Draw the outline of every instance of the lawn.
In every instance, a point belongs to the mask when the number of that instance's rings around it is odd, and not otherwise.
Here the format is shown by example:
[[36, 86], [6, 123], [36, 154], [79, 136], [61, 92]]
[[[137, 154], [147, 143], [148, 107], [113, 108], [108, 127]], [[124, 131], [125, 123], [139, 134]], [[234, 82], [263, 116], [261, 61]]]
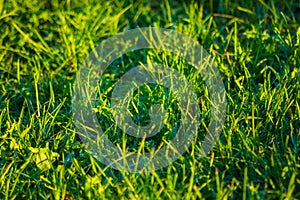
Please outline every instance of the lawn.
[[[300, 14], [300, 2], [296, 0], [287, 1], [271, 0], [242, 0], [176, 1], [166, 0], [158, 1], [124, 0], [117, 1], [91, 0], [46, 0], [40, 1], [0, 0], [0, 199], [208, 199], [300, 199]], [[226, 94], [226, 115], [218, 140], [208, 154], [203, 156], [201, 147], [209, 125], [212, 110], [211, 97], [201, 74], [197, 75], [193, 67], [178, 55], [157, 49], [146, 49], [128, 52], [114, 60], [99, 79], [92, 111], [97, 117], [99, 124], [112, 143], [126, 151], [142, 153], [156, 151], [174, 138], [182, 122], [179, 101], [171, 90], [158, 84], [145, 84], [135, 90], [128, 105], [133, 121], [140, 126], [145, 126], [153, 120], [149, 114], [150, 106], [161, 103], [168, 112], [161, 131], [149, 139], [133, 137], [117, 126], [111, 103], [114, 88], [118, 80], [137, 65], [159, 63], [174, 69], [184, 76], [196, 94], [200, 112], [196, 137], [182, 155], [168, 165], [158, 169], [139, 172], [131, 172], [116, 169], [102, 162], [93, 155], [83, 141], [74, 119], [74, 90], [81, 67], [88, 55], [102, 42], [119, 33], [141, 27], [155, 27], [168, 29], [181, 33], [198, 42], [210, 55], [222, 78]]]

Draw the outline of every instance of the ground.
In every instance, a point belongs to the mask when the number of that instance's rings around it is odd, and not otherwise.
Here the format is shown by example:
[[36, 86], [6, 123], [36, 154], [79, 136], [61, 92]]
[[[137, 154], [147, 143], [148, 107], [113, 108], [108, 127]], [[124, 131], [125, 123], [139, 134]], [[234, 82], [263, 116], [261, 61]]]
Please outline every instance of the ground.
[[[85, 0], [63, 1], [51, 0], [38, 1], [0, 0], [0, 199], [184, 199], [300, 199], [300, 90], [300, 21], [299, 17], [300, 7], [299, 1], [230, 0], [187, 1], [137, 1], [131, 0], [109, 1]], [[101, 127], [107, 131], [111, 140], [116, 144], [123, 139], [120, 130], [112, 129], [114, 122], [109, 103], [112, 88], [117, 79], [134, 65], [144, 61], [154, 61], [168, 64], [186, 76], [198, 95], [202, 118], [199, 124], [198, 136], [187, 151], [169, 166], [158, 170], [142, 173], [131, 173], [113, 169], [100, 162], [89, 153], [80, 138], [72, 116], [72, 96], [76, 73], [87, 56], [100, 42], [118, 33], [138, 27], [159, 27], [175, 30], [188, 36], [201, 44], [212, 57], [222, 77], [226, 91], [227, 105], [226, 116], [219, 140], [212, 150], [204, 157], [200, 157], [200, 148], [203, 134], [205, 134], [211, 108], [202, 78], [193, 79], [193, 70], [176, 56], [153, 50], [146, 50], [138, 56], [134, 53], [129, 53], [112, 64], [106, 72], [106, 78], [99, 91], [102, 95], [95, 108]], [[176, 101], [172, 101], [168, 104], [171, 115], [164, 128], [165, 132], [144, 143], [145, 150], [157, 147], [172, 136], [173, 127], [179, 119]], [[163, 87], [145, 86], [131, 103], [131, 111], [138, 100], [144, 100], [136, 109], [146, 108], [160, 100], [161, 93], [165, 92]], [[147, 122], [150, 116], [142, 114], [147, 111], [132, 111], [136, 122], [142, 124]], [[133, 151], [140, 147], [140, 140], [126, 136], [128, 148]]]

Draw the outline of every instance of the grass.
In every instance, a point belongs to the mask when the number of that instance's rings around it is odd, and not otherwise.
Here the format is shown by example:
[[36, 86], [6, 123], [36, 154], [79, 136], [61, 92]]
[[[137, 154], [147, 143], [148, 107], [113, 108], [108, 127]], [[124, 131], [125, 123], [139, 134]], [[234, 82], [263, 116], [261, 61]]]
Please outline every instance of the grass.
[[[285, 2], [274, 0], [268, 1], [228, 0], [191, 2], [166, 0], [159, 2], [125, 0], [117, 1], [55, 1], [38, 1], [0, 0], [0, 7], [0, 199], [132, 199], [206, 199], [210, 198], [225, 199], [300, 199], [300, 90], [300, 37], [299, 18], [300, 2], [295, 0]], [[89, 52], [103, 40], [118, 33], [132, 28], [153, 26], [174, 29], [198, 41], [212, 56], [223, 78], [227, 94], [227, 115], [220, 139], [211, 152], [205, 158], [200, 158], [201, 134], [205, 134], [210, 107], [204, 85], [201, 81], [189, 79], [197, 92], [202, 110], [203, 119], [199, 127], [198, 136], [186, 153], [168, 167], [155, 171], [137, 174], [114, 170], [102, 164], [90, 155], [79, 138], [73, 123], [72, 112], [72, 89], [76, 73]], [[96, 108], [101, 126], [107, 130], [115, 143], [131, 146], [133, 151], [139, 144], [139, 140], [126, 136], [125, 143], [119, 130], [114, 129], [109, 100], [113, 85], [120, 76], [141, 61], [153, 61], [169, 64], [187, 77], [192, 77], [192, 70], [176, 56], [152, 50], [148, 50], [139, 54], [130, 53], [112, 64], [106, 73], [105, 83], [102, 88], [103, 96]], [[133, 111], [135, 121], [142, 124], [148, 121], [147, 111], [139, 110], [159, 101], [165, 88], [144, 85], [136, 95], [130, 106], [139, 105], [137, 111]], [[171, 117], [164, 128], [166, 132], [145, 143], [145, 148], [150, 151], [172, 136], [172, 127], [178, 120], [176, 101], [170, 101], [168, 105], [170, 109]]]

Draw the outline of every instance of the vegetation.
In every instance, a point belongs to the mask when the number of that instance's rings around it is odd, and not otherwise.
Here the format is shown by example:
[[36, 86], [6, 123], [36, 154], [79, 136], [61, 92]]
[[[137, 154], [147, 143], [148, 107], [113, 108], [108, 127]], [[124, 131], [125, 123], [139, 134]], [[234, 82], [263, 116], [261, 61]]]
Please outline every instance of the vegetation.
[[[70, 1], [46, 0], [40, 1], [0, 0], [0, 199], [167, 199], [229, 199], [287, 199], [300, 198], [300, 33], [299, 20], [300, 4], [298, 0], [282, 1], [247, 0], [171, 1], [166, 0], [160, 1], [122, 0], [118, 1], [78, 0]], [[199, 127], [199, 137], [192, 144], [188, 151], [172, 164], [160, 170], [142, 173], [131, 173], [115, 170], [98, 161], [88, 152], [78, 136], [72, 115], [72, 89], [76, 73], [87, 56], [101, 41], [116, 34], [133, 28], [151, 26], [172, 29], [185, 34], [199, 42], [212, 56], [223, 78], [227, 94], [227, 115], [219, 141], [207, 156], [200, 158], [201, 137], [208, 123], [210, 106], [203, 82], [190, 80], [198, 95], [203, 118]], [[117, 79], [134, 65], [147, 60], [169, 64], [188, 78], [194, 72], [177, 57], [152, 50], [147, 50], [139, 54], [131, 53], [113, 63], [107, 71], [102, 89], [105, 99], [96, 106], [100, 124], [106, 130], [113, 126], [114, 120], [109, 111], [109, 100], [113, 86]], [[136, 123], [145, 124], [149, 118], [142, 109], [160, 101], [164, 92], [171, 96], [163, 87], [145, 84], [131, 105], [132, 110], [139, 99], [143, 102], [134, 113]], [[164, 129], [168, 134], [162, 133], [147, 143], [146, 147], [157, 147], [172, 135], [172, 128], [179, 119], [176, 101], [169, 101], [168, 105], [172, 114]], [[118, 130], [110, 129], [110, 137], [115, 143], [122, 142]], [[138, 147], [139, 141], [126, 135], [129, 146]]]

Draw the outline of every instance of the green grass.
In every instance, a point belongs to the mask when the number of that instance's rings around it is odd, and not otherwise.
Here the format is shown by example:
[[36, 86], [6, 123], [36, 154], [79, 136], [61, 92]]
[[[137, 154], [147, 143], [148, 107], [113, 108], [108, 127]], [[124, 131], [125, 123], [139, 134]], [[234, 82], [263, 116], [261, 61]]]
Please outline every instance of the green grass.
[[[216, 198], [221, 199], [289, 199], [300, 198], [300, 42], [300, 2], [295, 0], [288, 1], [212, 0], [198, 3], [179, 1], [136, 1], [132, 0], [110, 1], [77, 0], [71, 1], [18, 1], [0, 0], [0, 199], [186, 199]], [[186, 153], [168, 167], [155, 171], [138, 174], [118, 171], [105, 166], [90, 155], [83, 145], [73, 124], [72, 111], [72, 89], [76, 73], [89, 52], [105, 39], [118, 33], [133, 28], [150, 26], [174, 29], [198, 41], [212, 56], [223, 78], [227, 94], [227, 115], [220, 139], [209, 154], [205, 158], [200, 158], [201, 135], [205, 133], [210, 107], [204, 85], [200, 80], [191, 79], [193, 71], [176, 56], [152, 50], [141, 52], [138, 57], [132, 52], [113, 63], [106, 73], [106, 78], [98, 104], [97, 111], [101, 126], [109, 132], [111, 139], [134, 149], [139, 146], [139, 140], [127, 136], [125, 144], [121, 132], [114, 128], [109, 103], [112, 87], [118, 78], [132, 67], [142, 61], [152, 61], [164, 63], [176, 69], [190, 80], [200, 100], [203, 118], [199, 127], [198, 136]], [[143, 109], [161, 100], [159, 94], [166, 92], [162, 87], [144, 86], [132, 102], [131, 109], [137, 105], [138, 111], [133, 111], [135, 121], [142, 124], [150, 120]], [[172, 136], [172, 127], [178, 120], [178, 109], [175, 101], [169, 98], [168, 107], [171, 113], [171, 117], [164, 128], [166, 134], [160, 134], [143, 146], [150, 151]]]

